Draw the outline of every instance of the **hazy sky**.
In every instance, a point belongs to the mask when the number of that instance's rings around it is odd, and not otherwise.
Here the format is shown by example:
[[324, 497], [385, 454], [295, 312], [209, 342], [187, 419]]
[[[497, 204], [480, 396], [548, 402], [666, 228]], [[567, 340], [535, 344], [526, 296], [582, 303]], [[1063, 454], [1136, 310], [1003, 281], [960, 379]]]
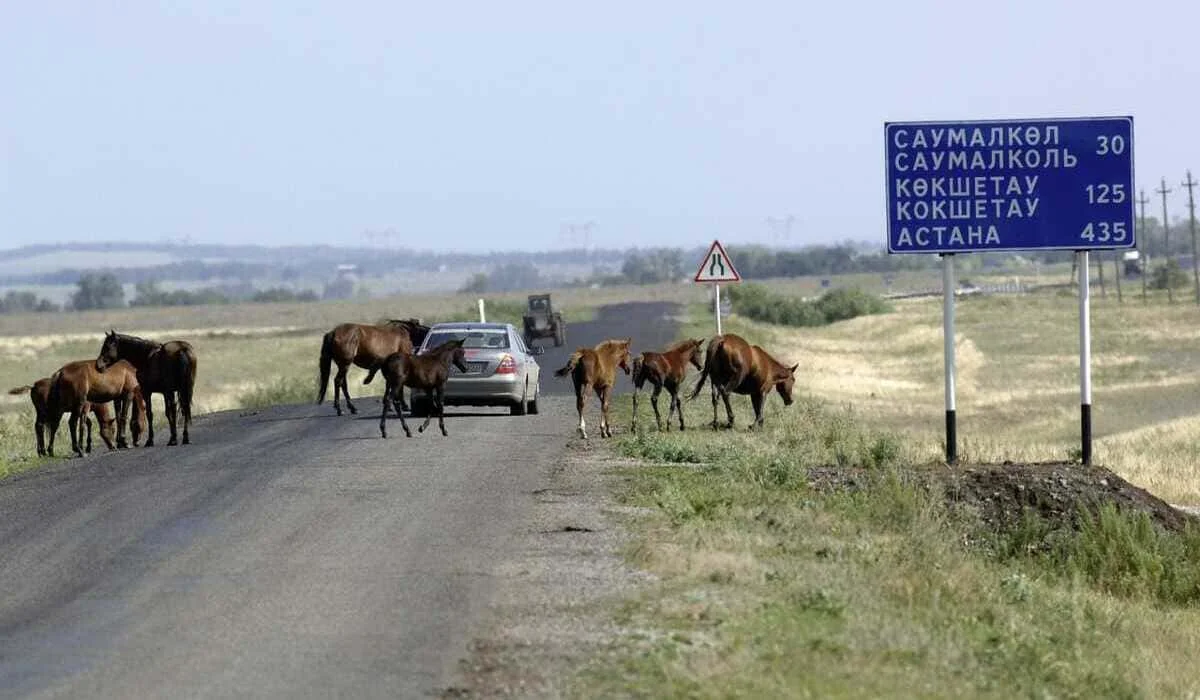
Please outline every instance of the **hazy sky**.
[[1186, 210], [1180, 184], [1188, 167], [1200, 169], [1196, 94], [1200, 62], [1193, 43], [1200, 10], [1191, 2], [855, 2], [495, 3], [306, 3], [286, 1], [164, 3], [0, 2], [0, 247], [85, 239], [154, 241], [185, 236], [204, 242], [364, 244], [364, 231], [395, 230], [397, 245], [447, 249], [558, 248], [577, 243], [563, 234], [563, 224], [593, 222], [593, 245], [704, 245], [716, 235], [726, 241], [772, 240], [766, 217], [796, 216], [791, 242], [798, 245], [852, 238], [885, 242], [883, 121], [1131, 114], [1135, 117], [1138, 186], [1150, 191], [1167, 175], [1173, 213]]

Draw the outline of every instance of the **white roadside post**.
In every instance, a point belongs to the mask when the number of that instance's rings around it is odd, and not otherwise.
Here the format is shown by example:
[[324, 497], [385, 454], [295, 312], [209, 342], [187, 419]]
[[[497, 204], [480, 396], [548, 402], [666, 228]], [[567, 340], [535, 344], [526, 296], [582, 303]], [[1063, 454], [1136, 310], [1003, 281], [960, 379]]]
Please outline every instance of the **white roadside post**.
[[1089, 250], [1079, 250], [1078, 254], [1079, 313], [1080, 325], [1080, 384], [1081, 406], [1081, 460], [1084, 465], [1090, 465], [1092, 453], [1092, 431], [1091, 412], [1092, 394], [1090, 365], [1091, 353], [1090, 320], [1090, 295]]
[[729, 257], [718, 240], [714, 240], [708, 251], [701, 262], [694, 279], [696, 283], [713, 283], [714, 311], [717, 335], [723, 335], [721, 312], [720, 282], [740, 282], [741, 280]]
[[485, 302], [483, 298], [478, 298], [478, 307], [479, 313], [480, 323], [486, 323], [485, 308]]
[[956, 367], [955, 344], [955, 274], [953, 254], [944, 254], [942, 257], [943, 269], [944, 367], [945, 377], [945, 419], [946, 441], [945, 450], [947, 463], [952, 464], [957, 461], [956, 434], [955, 371]]

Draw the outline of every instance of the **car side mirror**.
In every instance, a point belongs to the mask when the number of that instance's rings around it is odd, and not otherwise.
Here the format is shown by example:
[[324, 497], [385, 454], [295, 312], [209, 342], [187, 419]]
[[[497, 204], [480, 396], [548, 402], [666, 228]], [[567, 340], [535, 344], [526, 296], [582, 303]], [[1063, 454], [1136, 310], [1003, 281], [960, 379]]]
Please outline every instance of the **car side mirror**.
[[533, 355], [543, 355], [545, 352], [545, 348], [540, 345], [535, 345], [530, 348], [530, 353]]

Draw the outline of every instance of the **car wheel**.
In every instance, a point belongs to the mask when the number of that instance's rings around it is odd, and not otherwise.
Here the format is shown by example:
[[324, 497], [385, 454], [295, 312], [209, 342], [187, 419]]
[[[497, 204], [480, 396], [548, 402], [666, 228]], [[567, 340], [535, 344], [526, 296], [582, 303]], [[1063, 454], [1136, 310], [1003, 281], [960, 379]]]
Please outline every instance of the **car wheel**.
[[511, 415], [518, 416], [525, 415], [527, 407], [526, 397], [527, 395], [527, 383], [522, 395], [522, 396], [518, 401], [511, 405], [510, 409]]
[[533, 399], [528, 402], [528, 413], [532, 415], [537, 415], [539, 411], [538, 406], [538, 400], [540, 393], [540, 383], [535, 389], [535, 395]]

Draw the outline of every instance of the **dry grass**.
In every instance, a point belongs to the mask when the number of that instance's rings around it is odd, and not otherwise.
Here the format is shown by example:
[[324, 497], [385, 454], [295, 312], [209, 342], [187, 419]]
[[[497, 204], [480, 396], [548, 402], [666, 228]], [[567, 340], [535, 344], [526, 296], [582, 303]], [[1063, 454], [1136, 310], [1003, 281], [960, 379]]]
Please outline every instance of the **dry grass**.
[[[976, 461], [1065, 459], [1079, 449], [1078, 301], [1070, 295], [1035, 294], [1016, 297], [969, 298], [958, 302], [956, 331], [957, 399], [960, 456]], [[1130, 299], [1119, 305], [1115, 299], [1092, 299], [1094, 460], [1172, 502], [1200, 504], [1200, 346], [1193, 342], [1200, 313], [1194, 305]], [[769, 336], [772, 349], [784, 359], [802, 364], [798, 385], [806, 392], [836, 403], [852, 404], [862, 421], [906, 435], [925, 458], [936, 459], [943, 454], [944, 422], [941, 301], [936, 299], [897, 302], [895, 313], [860, 318], [815, 329], [781, 329], [732, 318], [732, 325]]]

